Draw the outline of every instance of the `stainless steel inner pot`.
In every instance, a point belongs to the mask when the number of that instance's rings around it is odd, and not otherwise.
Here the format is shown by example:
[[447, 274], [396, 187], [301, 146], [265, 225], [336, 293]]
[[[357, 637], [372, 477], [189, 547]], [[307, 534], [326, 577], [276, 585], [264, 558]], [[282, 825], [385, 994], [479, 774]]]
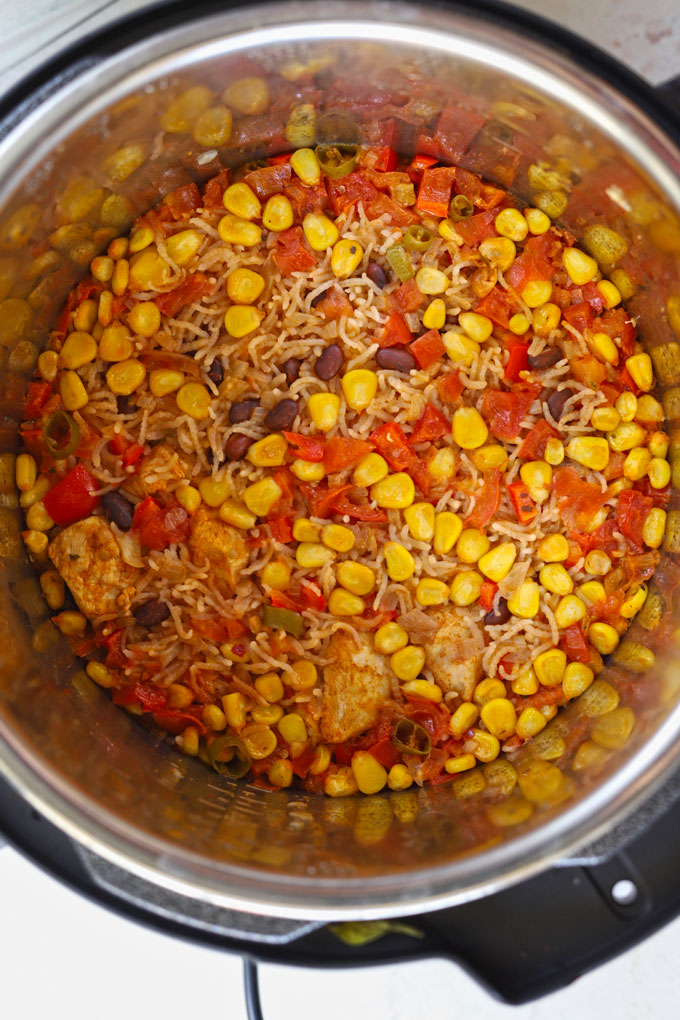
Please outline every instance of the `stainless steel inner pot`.
[[[35, 807], [81, 844], [136, 876], [205, 902], [271, 915], [302, 918], [381, 917], [462, 902], [524, 878], [610, 827], [656, 788], [680, 758], [679, 672], [672, 617], [680, 534], [677, 491], [672, 496], [660, 572], [645, 609], [602, 675], [637, 704], [634, 736], [597, 774], [571, 772], [569, 755], [561, 763], [568, 781], [554, 802], [538, 804], [529, 822], [493, 832], [479, 825], [489, 800], [455, 798], [450, 786], [336, 801], [292, 791], [270, 793], [218, 777], [111, 704], [108, 694], [93, 685], [52, 626], [32, 568], [24, 555], [13, 471], [22, 394], [70, 285], [82, 276], [92, 256], [169, 190], [189, 180], [203, 181], [224, 166], [286, 148], [281, 131], [237, 132], [220, 152], [196, 145], [189, 133], [162, 134], [160, 116], [177, 94], [198, 83], [220, 90], [247, 71], [246, 57], [294, 78], [308, 68], [358, 67], [367, 93], [390, 88], [395, 68], [421, 77], [486, 113], [486, 125], [454, 161], [507, 185], [508, 166], [516, 168], [511, 188], [536, 203], [536, 191], [569, 197], [559, 219], [579, 239], [592, 224], [616, 227], [636, 254], [603, 271], [624, 267], [638, 285], [629, 305], [654, 359], [672, 439], [673, 485], [680, 485], [680, 334], [680, 234], [680, 151], [642, 107], [597, 75], [519, 30], [463, 12], [395, 3], [283, 4], [216, 14], [157, 32], [110, 55], [83, 62], [54, 90], [20, 108], [0, 144], [0, 520], [0, 770]], [[536, 754], [557, 736], [584, 732], [598, 704], [592, 695], [574, 703], [549, 726]], [[132, 144], [142, 155], [127, 177], [109, 157]], [[367, 101], [353, 110], [371, 139], [378, 115]]]

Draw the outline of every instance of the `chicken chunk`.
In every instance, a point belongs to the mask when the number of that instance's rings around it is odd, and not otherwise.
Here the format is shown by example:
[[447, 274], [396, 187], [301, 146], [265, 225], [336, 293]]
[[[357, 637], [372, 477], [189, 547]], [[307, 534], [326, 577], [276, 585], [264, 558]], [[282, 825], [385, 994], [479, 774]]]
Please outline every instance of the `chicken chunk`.
[[142, 458], [134, 475], [126, 484], [126, 488], [135, 495], [143, 497], [166, 490], [175, 483], [188, 477], [190, 467], [188, 458], [169, 443], [161, 441], [147, 455]]
[[464, 700], [468, 701], [472, 699], [474, 688], [482, 674], [482, 650], [477, 650], [469, 628], [461, 612], [452, 608], [446, 608], [432, 614], [432, 618], [437, 625], [437, 631], [425, 646], [427, 667], [431, 670], [436, 683], [446, 693], [455, 692]]
[[50, 558], [67, 585], [82, 613], [90, 618], [117, 612], [125, 607], [127, 589], [133, 586], [139, 571], [124, 562], [119, 545], [107, 520], [98, 516], [92, 516], [67, 527], [51, 542], [48, 551]]
[[358, 641], [346, 631], [339, 631], [334, 634], [329, 643], [328, 652], [331, 663], [323, 668], [324, 680], [320, 724], [323, 738], [331, 743], [342, 742], [363, 732], [375, 723], [380, 709], [390, 696], [391, 686], [390, 670], [384, 657], [374, 651], [371, 636], [361, 634]]
[[231, 589], [235, 589], [241, 571], [248, 561], [248, 551], [242, 532], [213, 516], [206, 509], [200, 508], [192, 518], [192, 530], [189, 540], [189, 545], [194, 562], [200, 564], [207, 560], [212, 573], [219, 579], [226, 582]]

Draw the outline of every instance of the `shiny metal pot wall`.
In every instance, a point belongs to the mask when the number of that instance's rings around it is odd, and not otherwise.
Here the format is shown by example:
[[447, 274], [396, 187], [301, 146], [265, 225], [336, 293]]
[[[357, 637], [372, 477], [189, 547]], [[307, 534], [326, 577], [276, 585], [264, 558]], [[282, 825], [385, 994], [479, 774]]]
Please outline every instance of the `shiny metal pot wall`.
[[[467, 798], [465, 784], [336, 801], [289, 791], [270, 793], [216, 776], [111, 704], [108, 694], [93, 686], [54, 630], [24, 549], [12, 468], [22, 396], [39, 352], [70, 287], [84, 272], [92, 256], [167, 192], [191, 179], [200, 184], [224, 167], [284, 150], [291, 106], [307, 103], [317, 109], [341, 105], [359, 119], [365, 141], [390, 140], [404, 151], [438, 143], [451, 160], [509, 187], [552, 214], [592, 248], [624, 292], [654, 359], [673, 444], [674, 486], [680, 482], [677, 435], [680, 418], [680, 154], [658, 124], [614, 87], [510, 27], [454, 12], [400, 4], [282, 5], [209, 16], [156, 34], [83, 68], [45, 98], [19, 109], [0, 146], [0, 470], [0, 769], [34, 805], [80, 842], [135, 874], [189, 896], [270, 914], [300, 917], [379, 916], [468, 899], [525, 876], [604, 829], [642, 800], [678, 760], [680, 717], [673, 617], [674, 559], [680, 549], [680, 516], [673, 491], [660, 569], [643, 612], [594, 686], [559, 715], [519, 758], [527, 799], [518, 825], [501, 824], [489, 808], [507, 795], [501, 770], [486, 772], [486, 788]], [[252, 59], [267, 70], [272, 101], [211, 138], [196, 130], [196, 110], [253, 69]], [[607, 750], [599, 771], [573, 769], [573, 753], [598, 715], [611, 709], [619, 698], [635, 709], [636, 725], [624, 748]], [[531, 771], [554, 761], [552, 793], [531, 795]], [[392, 101], [405, 82], [416, 97], [400, 115]], [[449, 120], [430, 127], [444, 102]]]

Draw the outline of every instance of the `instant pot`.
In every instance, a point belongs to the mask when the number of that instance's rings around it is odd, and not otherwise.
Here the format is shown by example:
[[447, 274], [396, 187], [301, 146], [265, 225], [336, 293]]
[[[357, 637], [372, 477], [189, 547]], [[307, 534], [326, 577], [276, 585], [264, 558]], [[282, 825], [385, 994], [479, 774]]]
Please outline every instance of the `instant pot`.
[[[0, 776], [0, 832], [61, 879], [138, 921], [267, 961], [351, 965], [438, 954], [454, 957], [507, 1002], [522, 1002], [558, 987], [663, 924], [680, 909], [680, 885], [673, 853], [680, 837], [680, 671], [678, 667], [680, 545], [680, 124], [673, 82], [662, 95], [584, 41], [521, 11], [493, 3], [281, 3], [236, 7], [200, 3], [164, 5], [119, 22], [69, 49], [18, 86], [0, 105]], [[220, 149], [197, 144], [189, 130], [167, 130], [162, 114], [179, 95], [198, 85], [218, 92], [255, 69], [320, 109], [339, 104], [358, 121], [365, 141], [389, 138], [404, 154], [434, 144], [454, 162], [506, 186], [531, 203], [548, 209], [577, 238], [624, 239], [601, 269], [627, 289], [627, 305], [654, 363], [669, 434], [673, 476], [662, 557], [645, 606], [593, 686], [520, 752], [521, 760], [555, 760], [566, 776], [558, 797], [535, 805], [531, 816], [488, 837], [486, 797], [459, 799], [450, 786], [333, 800], [294, 790], [270, 792], [214, 774], [121, 710], [89, 679], [51, 623], [33, 568], [24, 554], [13, 466], [23, 394], [64, 299], [97, 253], [165, 194], [192, 179], [200, 184], [224, 168], [287, 151], [281, 112], [238, 121]], [[636, 726], [626, 746], [610, 749], [597, 770], [573, 770], [573, 751], [613, 689], [636, 710]], [[432, 133], [433, 106], [402, 122], [390, 94], [406, 73], [458, 108], [448, 139]], [[355, 68], [355, 83], [331, 93], [332, 69]], [[251, 1008], [257, 1009], [250, 968]]]

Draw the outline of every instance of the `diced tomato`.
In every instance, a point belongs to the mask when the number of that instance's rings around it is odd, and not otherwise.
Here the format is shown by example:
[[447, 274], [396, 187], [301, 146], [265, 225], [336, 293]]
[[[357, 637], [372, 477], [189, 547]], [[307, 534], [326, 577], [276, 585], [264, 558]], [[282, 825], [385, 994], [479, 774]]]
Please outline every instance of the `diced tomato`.
[[259, 199], [263, 201], [275, 194], [282, 192], [286, 184], [290, 181], [292, 174], [292, 168], [288, 162], [281, 163], [256, 169], [245, 176], [244, 181], [257, 195]]
[[495, 323], [507, 329], [511, 318], [517, 312], [518, 307], [511, 295], [499, 286], [495, 286], [489, 293], [475, 308], [476, 313], [489, 317]]
[[439, 161], [440, 154], [439, 143], [430, 135], [422, 132], [417, 136], [414, 148], [423, 156], [429, 156], [433, 158], [435, 162]]
[[623, 391], [630, 391], [636, 396], [640, 394], [640, 389], [635, 382], [625, 366], [618, 368], [617, 375], [617, 381], [620, 385]]
[[407, 325], [402, 315], [396, 312], [392, 312], [388, 316], [382, 332], [376, 339], [380, 347], [384, 349], [398, 345], [402, 345], [411, 342], [412, 338], [412, 334]]
[[590, 651], [581, 627], [578, 622], [566, 628], [561, 632], [560, 639], [560, 643], [569, 660], [584, 663], [590, 662]]
[[509, 359], [505, 370], [504, 377], [507, 381], [516, 382], [519, 378], [520, 372], [528, 369], [528, 354], [529, 344], [515, 343], [511, 349]]
[[134, 443], [129, 446], [122, 456], [122, 461], [123, 467], [130, 467], [137, 463], [144, 453], [144, 446], [138, 443]]
[[399, 713], [404, 716], [415, 721], [427, 731], [434, 746], [445, 737], [449, 735], [449, 727], [450, 713], [444, 707], [428, 701], [406, 695], [406, 702], [399, 707]]
[[579, 332], [584, 333], [586, 329], [592, 327], [593, 319], [593, 311], [591, 306], [586, 302], [580, 302], [564, 309], [562, 313], [563, 319]]
[[370, 434], [370, 439], [376, 449], [385, 459], [392, 470], [397, 472], [406, 470], [414, 456], [402, 427], [395, 422], [389, 422], [380, 426]]
[[430, 329], [410, 344], [410, 350], [418, 363], [421, 369], [427, 369], [431, 367], [442, 358], [446, 350], [439, 331], [435, 329]]
[[484, 528], [491, 520], [499, 508], [501, 496], [501, 483], [502, 471], [495, 469], [484, 475], [481, 491], [475, 495], [475, 502], [472, 512], [467, 519], [466, 525], [472, 528]]
[[309, 212], [322, 212], [328, 209], [329, 201], [323, 179], [319, 184], [312, 186], [306, 186], [293, 177], [284, 189], [284, 194], [292, 204], [296, 220], [301, 222]]
[[302, 753], [294, 758], [290, 758], [290, 763], [295, 774], [302, 779], [306, 778], [307, 774], [315, 756], [315, 749], [306, 746]]
[[437, 122], [434, 137], [443, 155], [453, 163], [458, 162], [469, 146], [472, 140], [485, 124], [485, 118], [478, 113], [464, 109], [454, 104], [447, 104], [440, 115]]
[[159, 208], [159, 213], [163, 219], [171, 218], [176, 221], [192, 216], [201, 205], [201, 195], [194, 181], [176, 188], [165, 197]]
[[419, 223], [420, 219], [419, 215], [383, 193], [378, 195], [366, 208], [366, 213], [369, 219], [376, 219], [385, 215], [391, 224], [403, 227]]
[[282, 153], [268, 157], [267, 161], [270, 166], [277, 166], [283, 164], [290, 163], [291, 158], [292, 154], [290, 151], [286, 153]]
[[443, 218], [448, 216], [451, 194], [456, 173], [456, 167], [437, 167], [424, 170], [421, 179], [416, 203], [416, 207], [420, 212], [432, 214]]
[[115, 704], [120, 705], [137, 705], [143, 707], [146, 712], [158, 712], [166, 708], [167, 696], [165, 691], [145, 682], [138, 681], [133, 684], [119, 689], [114, 688], [112, 696]]
[[328, 195], [333, 211], [336, 216], [352, 207], [359, 202], [362, 202], [366, 211], [370, 205], [378, 199], [379, 193], [372, 183], [360, 172], [356, 171], [346, 176], [338, 179], [327, 179], [327, 186]]
[[196, 728], [201, 736], [208, 731], [201, 717], [202, 708], [198, 707], [194, 709], [190, 708], [180, 710], [166, 708], [153, 712], [153, 719], [157, 726], [169, 733], [175, 735], [182, 733], [185, 728], [190, 725]]
[[205, 186], [203, 193], [202, 202], [204, 208], [214, 210], [224, 210], [223, 195], [230, 182], [231, 174], [228, 169], [223, 169], [214, 177], [209, 180]]
[[293, 532], [292, 528], [293, 520], [292, 514], [270, 518], [267, 520], [273, 540], [284, 545], [293, 541]]
[[408, 442], [413, 445], [423, 442], [430, 442], [443, 438], [451, 433], [451, 422], [433, 405], [427, 402], [424, 412], [416, 424]]
[[461, 396], [463, 389], [463, 384], [460, 379], [458, 371], [454, 371], [446, 375], [441, 375], [437, 378], [436, 385], [441, 401], [448, 403], [455, 403]]
[[326, 607], [326, 601], [318, 584], [312, 580], [305, 579], [301, 583], [301, 596], [305, 607], [312, 609], [319, 612], [323, 612]]
[[540, 281], [550, 281], [554, 274], [553, 268], [549, 262], [541, 256], [526, 251], [517, 257], [505, 275], [507, 281], [520, 295], [529, 283]]
[[71, 290], [66, 301], [59, 314], [52, 329], [52, 333], [63, 340], [66, 335], [71, 315], [76, 305], [76, 296], [73, 290]]
[[417, 311], [421, 306], [423, 299], [423, 295], [414, 278], [403, 283], [393, 292], [389, 295], [387, 300], [389, 309], [401, 314], [405, 314]]
[[559, 438], [559, 432], [544, 419], [541, 419], [533, 426], [523, 441], [518, 451], [518, 458], [528, 460], [536, 460], [542, 458], [544, 455], [548, 439], [553, 438]]
[[211, 291], [212, 285], [207, 275], [202, 272], [197, 272], [189, 277], [181, 284], [173, 290], [159, 295], [155, 298], [155, 302], [161, 313], [173, 318], [183, 307], [197, 301], [203, 296]]
[[313, 515], [326, 519], [335, 513], [368, 522], [383, 523], [388, 519], [386, 513], [380, 509], [352, 504], [349, 500], [347, 494], [353, 487], [350, 483], [330, 488], [317, 485], [302, 484], [300, 487], [304, 498]]
[[337, 320], [343, 316], [349, 316], [353, 314], [354, 309], [346, 294], [340, 287], [335, 286], [328, 289], [322, 298], [315, 306], [316, 310], [328, 320], [333, 321]]
[[326, 444], [325, 438], [316, 436], [308, 436], [292, 432], [284, 431], [283, 434], [288, 444], [294, 448], [294, 452], [296, 457], [303, 460], [313, 462], [320, 462], [324, 459], [324, 455]]
[[535, 518], [538, 512], [536, 504], [532, 498], [528, 488], [524, 482], [519, 481], [512, 483], [507, 486], [512, 504], [519, 523], [524, 524], [529, 522]]
[[604, 332], [613, 339], [619, 339], [621, 343], [621, 350], [624, 357], [628, 357], [634, 354], [636, 334], [635, 329], [625, 309], [619, 307], [612, 309], [606, 310], [603, 315], [593, 321], [593, 328], [598, 332]]
[[417, 153], [413, 158], [410, 164], [406, 169], [409, 176], [415, 183], [419, 182], [425, 170], [435, 165], [438, 161], [437, 156], [429, 155], [422, 153]]
[[581, 287], [581, 293], [583, 298], [590, 306], [594, 312], [599, 313], [603, 311], [604, 307], [604, 299], [596, 284], [592, 281]]
[[653, 505], [653, 499], [634, 489], [622, 490], [619, 496], [618, 511], [617, 516], [621, 533], [637, 546], [643, 549], [643, 529], [646, 518]]
[[487, 211], [481, 212], [459, 221], [455, 223], [455, 229], [465, 244], [474, 246], [486, 238], [495, 235], [494, 224], [496, 212], [492, 209]]
[[325, 453], [323, 458], [325, 471], [329, 474], [341, 471], [355, 464], [373, 450], [373, 443], [346, 437], [330, 437], [326, 443]]
[[606, 369], [605, 365], [592, 355], [586, 355], [572, 358], [570, 362], [573, 376], [584, 385], [597, 390], [606, 377]]
[[196, 618], [191, 621], [191, 628], [202, 637], [209, 641], [217, 643], [223, 643], [234, 638], [233, 637], [228, 626], [228, 621], [221, 619], [211, 618], [207, 619], [203, 618]]
[[397, 154], [389, 144], [365, 149], [361, 155], [362, 161], [362, 165], [377, 172], [386, 173], [396, 170], [398, 161]]
[[388, 770], [400, 760], [400, 755], [396, 748], [389, 737], [385, 737], [368, 748], [368, 753], [372, 755], [381, 765]]
[[139, 533], [140, 544], [151, 550], [162, 550], [169, 545], [186, 541], [191, 531], [191, 525], [187, 512], [174, 501], [164, 508], [152, 497], [148, 497], [136, 506], [133, 518], [132, 528]]
[[289, 275], [295, 272], [308, 271], [317, 265], [316, 255], [305, 245], [303, 232], [301, 226], [295, 226], [277, 234], [276, 245], [272, 253], [272, 258], [280, 272], [285, 275]]
[[47, 382], [39, 381], [33, 381], [29, 385], [23, 409], [23, 416], [25, 420], [32, 420], [40, 417], [44, 407], [52, 393], [52, 384]]
[[482, 400], [482, 413], [490, 430], [499, 438], [506, 441], [513, 440], [518, 434], [522, 423], [532, 404], [540, 392], [541, 386], [516, 384], [511, 391], [492, 390], [488, 389], [484, 392]]
[[595, 515], [609, 499], [609, 494], [606, 490], [604, 494], [599, 487], [583, 480], [572, 467], [561, 467], [554, 472], [554, 489], [561, 519], [569, 529], [578, 532], [587, 532], [588, 528], [592, 523]]
[[482, 584], [478, 601], [478, 605], [486, 612], [491, 611], [498, 588], [498, 584], [486, 578]]
[[99, 502], [99, 496], [93, 495], [100, 487], [100, 483], [90, 474], [84, 465], [79, 463], [43, 497], [43, 503], [47, 512], [54, 522], [60, 526], [66, 526], [74, 523], [91, 514]]

